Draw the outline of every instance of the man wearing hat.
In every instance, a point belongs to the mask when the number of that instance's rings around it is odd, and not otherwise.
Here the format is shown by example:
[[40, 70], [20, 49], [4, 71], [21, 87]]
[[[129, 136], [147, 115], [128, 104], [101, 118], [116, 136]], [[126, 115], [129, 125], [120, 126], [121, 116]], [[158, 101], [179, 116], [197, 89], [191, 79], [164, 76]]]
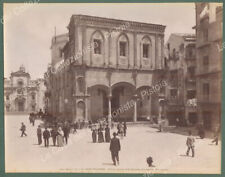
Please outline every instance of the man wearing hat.
[[110, 144], [110, 149], [113, 163], [114, 163], [115, 166], [116, 164], [116, 160], [118, 165], [119, 165], [119, 152], [121, 148], [120, 144], [120, 140], [115, 136], [117, 135], [114, 131], [113, 135], [113, 139], [112, 137]]

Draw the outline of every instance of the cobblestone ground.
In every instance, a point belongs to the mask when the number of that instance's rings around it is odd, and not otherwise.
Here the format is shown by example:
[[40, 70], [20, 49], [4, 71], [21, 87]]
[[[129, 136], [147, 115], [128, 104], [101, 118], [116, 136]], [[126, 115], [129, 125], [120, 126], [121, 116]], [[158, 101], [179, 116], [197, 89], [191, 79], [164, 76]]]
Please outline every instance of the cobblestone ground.
[[[37, 120], [34, 127], [29, 124], [28, 116], [22, 115], [7, 115], [5, 118], [5, 146], [6, 172], [81, 172], [87, 170], [91, 172], [126, 172], [135, 173], [139, 172], [146, 173], [214, 173], [220, 173], [221, 143], [220, 141], [218, 146], [211, 144], [211, 139], [196, 139], [196, 147], [195, 145], [196, 155], [194, 158], [186, 156], [186, 136], [184, 135], [173, 133], [159, 133], [156, 129], [141, 125], [132, 126], [128, 127], [127, 137], [121, 139], [120, 164], [119, 166], [113, 166], [111, 159], [111, 155], [109, 151], [109, 143], [91, 143], [91, 132], [89, 129], [79, 130], [77, 134], [71, 134], [69, 138], [69, 144], [63, 147], [53, 147], [51, 138], [50, 140], [50, 147], [46, 148], [42, 145], [37, 145], [36, 129], [40, 121]], [[20, 128], [21, 122], [24, 122], [27, 127], [27, 137], [20, 137]], [[148, 167], [146, 161], [147, 156], [153, 156], [153, 167]]]

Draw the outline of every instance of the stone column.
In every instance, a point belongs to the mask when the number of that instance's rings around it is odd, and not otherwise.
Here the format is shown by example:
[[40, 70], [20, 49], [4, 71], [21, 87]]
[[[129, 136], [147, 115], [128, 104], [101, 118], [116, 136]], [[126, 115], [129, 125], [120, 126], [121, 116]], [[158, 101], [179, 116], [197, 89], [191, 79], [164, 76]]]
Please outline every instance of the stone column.
[[137, 97], [139, 96], [135, 95], [134, 96], [134, 109], [133, 122], [136, 122], [137, 120]]
[[133, 35], [134, 41], [134, 49], [133, 47], [134, 53], [134, 64], [133, 62], [135, 69], [137, 66], [137, 34], [136, 31]]
[[112, 115], [111, 110], [112, 112], [111, 107], [111, 99], [112, 97], [111, 92], [108, 97], [108, 119], [109, 123], [111, 123]]
[[85, 99], [85, 122], [88, 122], [88, 98], [86, 94]]

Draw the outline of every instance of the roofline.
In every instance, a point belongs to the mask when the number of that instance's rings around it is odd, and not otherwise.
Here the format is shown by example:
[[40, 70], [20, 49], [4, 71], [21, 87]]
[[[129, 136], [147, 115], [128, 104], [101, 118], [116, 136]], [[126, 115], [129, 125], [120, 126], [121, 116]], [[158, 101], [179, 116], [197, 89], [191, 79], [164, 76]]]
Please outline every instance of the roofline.
[[76, 15], [74, 14], [70, 17], [73, 18], [79, 18], [81, 20], [88, 20], [86, 19], [97, 20], [95, 21], [100, 20], [110, 21], [111, 23], [115, 22], [120, 23], [130, 23], [136, 25], [142, 25], [146, 27], [157, 27], [164, 31], [166, 27], [165, 25], [157, 24], [143, 22], [133, 21], [127, 20], [123, 20], [111, 18], [102, 17], [94, 16], [86, 15], [78, 14]]

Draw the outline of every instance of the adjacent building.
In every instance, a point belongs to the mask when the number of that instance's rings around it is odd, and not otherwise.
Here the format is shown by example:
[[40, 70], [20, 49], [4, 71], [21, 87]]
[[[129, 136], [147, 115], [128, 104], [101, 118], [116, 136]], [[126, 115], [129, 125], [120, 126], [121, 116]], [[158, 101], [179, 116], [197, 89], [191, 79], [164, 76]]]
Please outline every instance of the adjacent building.
[[[45, 74], [46, 85], [47, 89], [46, 94], [48, 101], [48, 112], [55, 116], [74, 121], [75, 120], [95, 121], [100, 118], [105, 117], [121, 120], [133, 121], [144, 120], [148, 117], [154, 116], [159, 117], [163, 116], [164, 112], [163, 100], [164, 100], [163, 86], [165, 66], [164, 55], [164, 34], [165, 26], [156, 24], [145, 23], [104, 18], [92, 16], [80, 15], [72, 15], [68, 27], [68, 35], [66, 34], [53, 37], [52, 42], [52, 62]], [[156, 84], [160, 85], [154, 93], [140, 96], [143, 90], [149, 93], [150, 89], [153, 89]]]
[[196, 3], [196, 26], [195, 26], [197, 38], [196, 42], [197, 58], [197, 67], [196, 72], [197, 80], [197, 92], [198, 118], [205, 128], [211, 129], [219, 125], [221, 121], [221, 103], [222, 81], [222, 45], [223, 13], [223, 3], [209, 3], [206, 2], [202, 3]]
[[195, 43], [196, 39], [195, 34], [190, 34], [174, 33], [170, 35], [170, 36], [166, 44], [166, 50], [165, 48], [166, 56], [166, 73], [168, 86], [166, 88], [166, 104], [167, 102], [166, 111], [166, 116], [168, 120], [170, 125], [174, 125], [179, 121], [179, 125], [195, 125], [198, 121], [196, 99], [196, 80], [195, 76], [196, 66], [196, 49]]
[[14, 72], [12, 72], [9, 79], [5, 78], [4, 81], [4, 102], [5, 100], [4, 107], [5, 113], [25, 113], [36, 112], [40, 110], [45, 108], [45, 92], [44, 79], [41, 79], [31, 80], [30, 74], [26, 71], [24, 66], [21, 66], [18, 71]]

